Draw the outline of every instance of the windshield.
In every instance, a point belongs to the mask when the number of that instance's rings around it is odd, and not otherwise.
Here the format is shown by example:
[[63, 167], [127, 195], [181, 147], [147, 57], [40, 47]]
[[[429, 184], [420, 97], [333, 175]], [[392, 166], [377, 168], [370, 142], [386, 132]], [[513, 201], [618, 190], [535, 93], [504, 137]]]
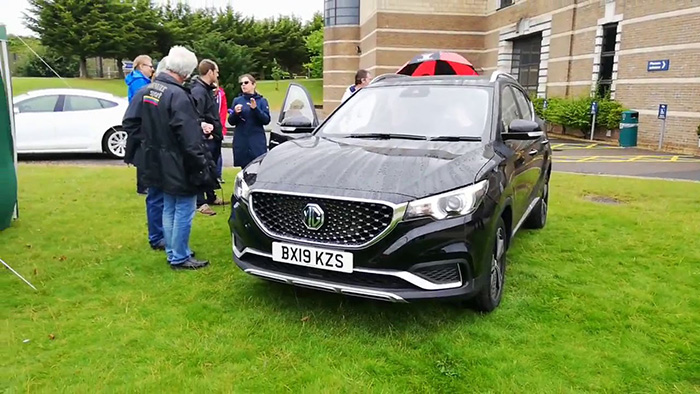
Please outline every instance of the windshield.
[[321, 135], [332, 136], [357, 136], [363, 134], [383, 134], [412, 135], [431, 138], [438, 137], [468, 137], [479, 138], [484, 134], [490, 110], [490, 92], [487, 88], [468, 86], [421, 86], [398, 86], [361, 89], [330, 117], [318, 131]]

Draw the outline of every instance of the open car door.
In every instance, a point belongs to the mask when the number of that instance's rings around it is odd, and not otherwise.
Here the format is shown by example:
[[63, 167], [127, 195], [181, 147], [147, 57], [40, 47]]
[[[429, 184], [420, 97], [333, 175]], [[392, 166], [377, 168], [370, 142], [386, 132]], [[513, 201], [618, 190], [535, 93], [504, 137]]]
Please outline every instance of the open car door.
[[308, 91], [304, 86], [296, 83], [290, 83], [282, 106], [278, 122], [279, 131], [274, 130], [270, 133], [270, 137], [268, 149], [270, 150], [280, 144], [290, 140], [309, 136], [319, 124], [318, 116], [315, 109], [314, 104]]

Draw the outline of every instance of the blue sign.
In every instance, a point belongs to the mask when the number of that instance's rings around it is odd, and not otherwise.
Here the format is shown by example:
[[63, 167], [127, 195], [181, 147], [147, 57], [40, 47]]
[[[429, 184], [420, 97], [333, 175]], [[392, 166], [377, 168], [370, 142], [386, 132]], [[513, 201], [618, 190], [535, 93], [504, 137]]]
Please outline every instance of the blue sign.
[[670, 67], [670, 60], [666, 59], [664, 60], [657, 60], [649, 61], [648, 64], [647, 70], [648, 72], [659, 71], [668, 71]]
[[593, 101], [591, 105], [591, 107], [590, 111], [591, 115], [596, 115], [598, 112], [598, 103], [595, 101]]
[[548, 101], [546, 98], [543, 102], [543, 108], [545, 111], [548, 107]]
[[660, 104], [659, 106], [657, 119], [658, 118], [659, 119], [665, 120], [667, 116], [667, 104]]

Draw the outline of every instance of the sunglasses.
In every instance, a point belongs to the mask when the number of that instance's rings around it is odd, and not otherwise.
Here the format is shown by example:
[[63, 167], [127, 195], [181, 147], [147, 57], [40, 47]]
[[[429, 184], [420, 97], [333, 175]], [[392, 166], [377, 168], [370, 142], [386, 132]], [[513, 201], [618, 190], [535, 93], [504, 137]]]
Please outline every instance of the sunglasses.
[[243, 81], [239, 83], [242, 85], [240, 86], [247, 85], [251, 82], [249, 81]]

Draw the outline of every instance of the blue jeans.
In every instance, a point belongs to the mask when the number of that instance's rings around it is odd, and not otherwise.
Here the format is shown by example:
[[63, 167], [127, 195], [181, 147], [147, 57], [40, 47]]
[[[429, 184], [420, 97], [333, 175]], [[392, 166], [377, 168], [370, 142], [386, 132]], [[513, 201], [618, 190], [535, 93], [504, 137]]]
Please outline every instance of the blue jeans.
[[217, 162], [217, 175], [219, 179], [222, 179], [223, 161], [222, 156], [220, 153]]
[[168, 261], [173, 265], [180, 264], [189, 259], [192, 253], [189, 247], [189, 241], [193, 218], [194, 219], [197, 195], [185, 196], [177, 196], [164, 193], [163, 223], [165, 238], [165, 249]]
[[164, 196], [162, 190], [150, 186], [147, 190], [146, 204], [148, 227], [148, 239], [151, 246], [155, 246], [164, 240], [163, 221], [163, 204]]

